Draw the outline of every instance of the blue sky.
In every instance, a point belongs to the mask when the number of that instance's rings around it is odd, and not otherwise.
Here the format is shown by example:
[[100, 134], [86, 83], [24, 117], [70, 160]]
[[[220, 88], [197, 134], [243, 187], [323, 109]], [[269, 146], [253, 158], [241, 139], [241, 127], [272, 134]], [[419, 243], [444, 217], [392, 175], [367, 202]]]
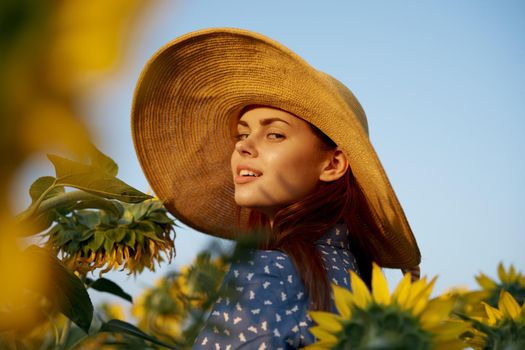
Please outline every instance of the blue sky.
[[[125, 53], [125, 64], [96, 88], [84, 102], [97, 145], [120, 164], [119, 178], [146, 192], [148, 186], [134, 153], [129, 124], [131, 100], [137, 78], [145, 62], [163, 44], [184, 33], [205, 27], [237, 27], [257, 31], [279, 41], [300, 55], [313, 66], [338, 78], [354, 92], [367, 113], [371, 139], [404, 209], [422, 251], [422, 271], [429, 276], [439, 275], [435, 293], [454, 286], [475, 287], [474, 275], [481, 271], [495, 277], [497, 262], [512, 263], [525, 271], [525, 232], [521, 221], [525, 213], [525, 168], [523, 157], [525, 146], [525, 1], [278, 1], [193, 1], [156, 1], [128, 35], [133, 41]], [[155, 273], [145, 273], [135, 280], [120, 273], [107, 274], [135, 295], [166, 271], [188, 263], [211, 241], [209, 237], [189, 229], [180, 229], [176, 237], [177, 256], [171, 266], [164, 265]], [[27, 182], [52, 172], [52, 168], [42, 165], [28, 169]], [[390, 282], [395, 283], [402, 275], [397, 271], [387, 271]], [[114, 300], [96, 294], [95, 301]]]

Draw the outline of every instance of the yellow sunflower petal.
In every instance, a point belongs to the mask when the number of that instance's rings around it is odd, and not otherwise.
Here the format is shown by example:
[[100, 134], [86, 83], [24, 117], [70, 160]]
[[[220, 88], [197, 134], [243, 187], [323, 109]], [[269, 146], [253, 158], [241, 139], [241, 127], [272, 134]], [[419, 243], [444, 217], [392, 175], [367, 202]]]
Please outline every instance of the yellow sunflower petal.
[[389, 305], [391, 302], [391, 298], [386, 278], [378, 265], [374, 261], [373, 265], [372, 278], [372, 286], [373, 298], [376, 303], [380, 304]]
[[497, 287], [497, 286], [496, 282], [489, 278], [489, 277], [482, 273], [479, 274], [479, 275], [475, 277], [479, 285], [484, 289], [493, 289]]
[[412, 314], [416, 316], [418, 316], [424, 311], [427, 306], [429, 302], [429, 301], [428, 297], [422, 297], [415, 301], [414, 305], [412, 309]]
[[523, 287], [525, 287], [525, 276], [522, 275], [521, 274], [517, 280], [519, 285]]
[[502, 262], [501, 261], [498, 265], [498, 276], [501, 282], [506, 283], [504, 282], [508, 282], [508, 276], [505, 270]]
[[356, 273], [352, 271], [350, 271], [351, 282], [351, 286], [353, 294], [353, 304], [361, 308], [365, 308], [365, 306], [369, 304], [371, 300], [371, 296], [369, 291], [366, 285]]
[[422, 326], [426, 329], [432, 327], [441, 323], [441, 321], [447, 318], [454, 305], [454, 299], [434, 298], [428, 302], [427, 306], [421, 314], [420, 319]]
[[319, 326], [316, 326], [309, 328], [309, 331], [318, 339], [322, 341], [331, 341], [335, 342], [337, 341], [337, 337], [336, 336], [325, 329]]
[[513, 281], [512, 282], [516, 281], [517, 276], [515, 268], [511, 263], [508, 274], [509, 281]]
[[[426, 278], [423, 278], [413, 283], [409, 291], [409, 295], [404, 304], [400, 304], [400, 307], [405, 310], [409, 310], [413, 309], [416, 304], [421, 300], [428, 299], [431, 293], [436, 277], [434, 277], [430, 283], [426, 283]], [[425, 301], [421, 302], [425, 304]]]
[[334, 341], [319, 341], [315, 343], [314, 343], [303, 348], [305, 350], [330, 350], [338, 342]]
[[517, 319], [520, 314], [520, 309], [519, 305], [511, 294], [506, 291], [502, 289], [500, 295], [498, 303], [498, 307], [501, 312], [506, 316], [512, 319]]
[[436, 279], [436, 277], [434, 277], [425, 287], [423, 290], [421, 290], [419, 294], [414, 296], [413, 303], [412, 313], [417, 316], [418, 315], [425, 309], [429, 301], [430, 295], [432, 291], [432, 289]]
[[396, 301], [400, 306], [404, 304], [409, 295], [410, 288], [411, 284], [411, 278], [410, 273], [406, 273], [392, 294], [392, 299]]
[[456, 320], [450, 319], [435, 325], [429, 328], [424, 328], [431, 332], [436, 343], [446, 342], [454, 340], [459, 341], [459, 336], [465, 332], [470, 329], [471, 325], [467, 322], [460, 320]]
[[336, 333], [342, 330], [343, 327], [341, 323], [343, 319], [339, 316], [335, 314], [327, 312], [321, 311], [309, 311], [308, 313], [315, 322], [321, 327], [331, 333]]
[[488, 320], [487, 320], [489, 325], [495, 325], [498, 320], [502, 319], [503, 315], [498, 309], [496, 309], [484, 302], [481, 303], [484, 305]]
[[349, 290], [345, 288], [332, 284], [333, 292], [334, 293], [335, 305], [341, 316], [345, 319], [349, 319], [351, 316], [351, 307], [353, 303], [353, 297]]
[[466, 343], [471, 347], [476, 350], [481, 350], [485, 348], [487, 335], [475, 329], [470, 329], [471, 334], [465, 340]]

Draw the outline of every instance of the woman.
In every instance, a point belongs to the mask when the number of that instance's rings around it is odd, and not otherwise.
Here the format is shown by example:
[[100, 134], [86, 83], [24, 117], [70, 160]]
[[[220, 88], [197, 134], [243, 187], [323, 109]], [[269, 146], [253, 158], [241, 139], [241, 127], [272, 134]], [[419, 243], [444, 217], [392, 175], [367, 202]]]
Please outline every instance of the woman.
[[368, 138], [368, 126], [364, 112], [354, 95], [339, 81], [313, 68], [286, 47], [260, 34], [238, 29], [215, 28], [190, 33], [176, 39], [159, 50], [148, 62], [138, 82], [132, 112], [132, 127], [135, 147], [142, 167], [154, 191], [176, 218], [199, 231], [226, 238], [237, 239], [262, 231], [262, 238], [246, 257], [232, 264], [207, 324], [195, 341], [194, 349], [259, 349], [300, 348], [316, 340], [307, 330], [312, 324], [306, 310], [335, 310], [330, 293], [330, 282], [349, 288], [348, 269], [355, 270], [370, 285], [371, 262], [376, 261], [381, 266], [413, 270], [416, 279], [420, 255], [415, 239], [395, 194]]

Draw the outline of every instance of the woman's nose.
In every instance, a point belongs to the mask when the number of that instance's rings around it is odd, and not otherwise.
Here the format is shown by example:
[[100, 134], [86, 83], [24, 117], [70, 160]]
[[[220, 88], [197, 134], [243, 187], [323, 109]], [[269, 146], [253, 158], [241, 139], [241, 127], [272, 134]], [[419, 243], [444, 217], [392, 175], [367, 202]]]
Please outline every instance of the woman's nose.
[[250, 156], [254, 157], [258, 154], [253, 140], [249, 137], [246, 138], [242, 140], [241, 140], [236, 143], [235, 148], [240, 155], [245, 156]]

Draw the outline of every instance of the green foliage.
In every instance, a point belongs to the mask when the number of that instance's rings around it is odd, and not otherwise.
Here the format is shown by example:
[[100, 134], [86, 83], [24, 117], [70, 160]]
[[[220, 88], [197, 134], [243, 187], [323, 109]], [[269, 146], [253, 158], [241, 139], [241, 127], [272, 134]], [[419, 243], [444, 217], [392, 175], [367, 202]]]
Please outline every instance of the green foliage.
[[[58, 336], [58, 327], [51, 321], [49, 331], [42, 336], [40, 348], [45, 349], [59, 348], [64, 349], [73, 348], [82, 342], [96, 337], [99, 332], [115, 332], [141, 338], [142, 342], [128, 339], [127, 344], [144, 348], [144, 340], [159, 344], [163, 343], [124, 322], [114, 320], [93, 329], [93, 307], [86, 288], [114, 294], [132, 303], [132, 297], [112, 281], [102, 278], [94, 281], [86, 278], [86, 272], [104, 266], [114, 267], [119, 264], [126, 264], [132, 272], [141, 271], [144, 266], [152, 268], [154, 259], [161, 261], [159, 252], [168, 251], [171, 257], [175, 248], [171, 236], [173, 223], [162, 204], [116, 178], [118, 167], [113, 160], [93, 147], [86, 162], [81, 162], [52, 155], [47, 155], [55, 166], [56, 176], [39, 177], [31, 186], [29, 192], [32, 201], [30, 207], [17, 217], [18, 222], [31, 229], [24, 235], [32, 235], [48, 230], [41, 236], [47, 238], [46, 249], [31, 245], [25, 252], [29, 259], [46, 268], [51, 282], [50, 286], [43, 285], [31, 296], [37, 301], [25, 308], [41, 308], [40, 312], [33, 313], [41, 316], [33, 321], [18, 316], [19, 322], [5, 323], [0, 321], [0, 331], [13, 330], [9, 333], [0, 334], [0, 345], [4, 348], [14, 348], [34, 347], [36, 338], [19, 338], [21, 331], [30, 332], [33, 328], [42, 326], [47, 318], [56, 319], [58, 311], [69, 319], [61, 328], [62, 335]], [[71, 264], [63, 264], [70, 258], [85, 258], [96, 253], [97, 264], [87, 264], [88, 270], [80, 270]], [[23, 312], [24, 307], [6, 312], [4, 307], [0, 316], [2, 321], [9, 319], [9, 312]], [[65, 192], [65, 187], [75, 187], [76, 191]], [[15, 337], [7, 342], [10, 334]], [[76, 270], [80, 278], [72, 272]]]
[[54, 155], [48, 155], [48, 157], [55, 167], [56, 174], [56, 178], [53, 186], [73, 187], [104, 198], [117, 199], [125, 202], [138, 203], [150, 197], [126, 184], [110, 173], [99, 167], [91, 165], [87, 165]]
[[169, 349], [179, 349], [166, 343], [159, 340], [154, 337], [148, 335], [135, 326], [129, 323], [119, 320], [114, 319], [107, 322], [102, 325], [100, 332], [104, 332], [121, 333], [128, 334], [148, 341], [165, 347]]
[[498, 325], [498, 327], [490, 327], [474, 320], [473, 325], [474, 327], [486, 334], [486, 343], [484, 349], [487, 350], [518, 350], [525, 349], [525, 323], [517, 323], [510, 319], [503, 319]]
[[[53, 289], [47, 286], [37, 285], [35, 290], [32, 291], [47, 298], [51, 303], [53, 308], [67, 316], [72, 321], [81, 329], [87, 333], [93, 317], [93, 305], [82, 281], [70, 271], [64, 267], [62, 263], [53, 255], [48, 250], [32, 245], [25, 250], [24, 254], [38, 265], [46, 267], [49, 278], [53, 281]], [[0, 331], [25, 326], [17, 323], [13, 323], [1, 326]], [[2, 316], [2, 319], [9, 318], [8, 314]], [[34, 307], [34, 305], [28, 307]]]
[[86, 279], [87, 284], [89, 288], [92, 288], [98, 291], [102, 292], [106, 292], [120, 297], [132, 303], [133, 301], [132, 296], [127, 293], [119, 286], [115, 283], [108, 279], [104, 278], [100, 278], [94, 281], [90, 279]]
[[46, 289], [44, 295], [56, 305], [60, 311], [87, 333], [91, 323], [93, 315], [93, 306], [89, 296], [81, 280], [71, 272], [64, 267], [57, 258], [45, 250], [36, 246], [31, 246], [27, 249], [27, 253], [32, 255], [33, 259], [50, 267], [50, 277], [53, 282], [54, 288], [50, 289]]

